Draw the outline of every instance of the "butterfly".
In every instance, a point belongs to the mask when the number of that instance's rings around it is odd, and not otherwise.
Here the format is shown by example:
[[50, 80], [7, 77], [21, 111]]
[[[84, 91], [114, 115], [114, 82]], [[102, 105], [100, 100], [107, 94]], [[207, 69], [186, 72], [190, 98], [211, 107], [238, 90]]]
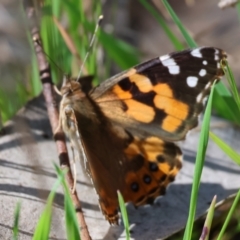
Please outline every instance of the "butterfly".
[[73, 146], [78, 152], [84, 163], [86, 171], [91, 178], [99, 199], [99, 204], [103, 214], [110, 224], [118, 224], [118, 212], [119, 206], [117, 194], [118, 189], [121, 193], [125, 202], [131, 202], [136, 206], [153, 203], [157, 197], [164, 194], [167, 186], [172, 182], [182, 166], [182, 151], [174, 142], [184, 139], [188, 131], [197, 126], [199, 114], [203, 111], [205, 97], [209, 95], [211, 87], [214, 81], [222, 76], [223, 72], [220, 66], [220, 62], [227, 57], [225, 52], [220, 49], [211, 47], [201, 47], [168, 54], [145, 62], [119, 74], [103, 82], [97, 87], [91, 88], [84, 77], [78, 81], [67, 79], [61, 89], [62, 100], [60, 106], [60, 123]]

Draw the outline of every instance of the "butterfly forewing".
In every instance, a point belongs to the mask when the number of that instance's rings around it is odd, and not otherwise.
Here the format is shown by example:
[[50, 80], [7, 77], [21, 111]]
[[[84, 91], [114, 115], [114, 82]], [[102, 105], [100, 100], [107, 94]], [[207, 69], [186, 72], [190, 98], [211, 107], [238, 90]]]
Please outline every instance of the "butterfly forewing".
[[[224, 74], [220, 67], [220, 63], [221, 59], [225, 58], [226, 54], [221, 49], [203, 47], [191, 50], [182, 51], [159, 57], [139, 65], [125, 73], [121, 79], [98, 97], [96, 100], [106, 115], [116, 123], [123, 125], [130, 131], [134, 131], [138, 134], [146, 135], [151, 134], [156, 135], [166, 140], [174, 141], [182, 139], [190, 129], [197, 125], [198, 115], [202, 111], [204, 98], [208, 95], [213, 81]], [[109, 100], [114, 103], [112, 109], [108, 102]], [[110, 114], [114, 110], [117, 114]], [[117, 104], [118, 108], [114, 109]]]
[[98, 196], [101, 209], [107, 220], [115, 225], [118, 221], [118, 206], [117, 189], [121, 192], [126, 202], [131, 202], [136, 206], [151, 203], [160, 195], [164, 194], [166, 187], [175, 177], [182, 165], [182, 156], [180, 148], [172, 142], [184, 138], [187, 132], [197, 125], [198, 115], [202, 111], [204, 98], [208, 96], [213, 81], [223, 75], [220, 65], [220, 61], [227, 56], [221, 49], [204, 47], [170, 54], [150, 60], [101, 83], [98, 87], [90, 90], [78, 83], [70, 81], [63, 89], [65, 94], [61, 103], [61, 122], [73, 145], [79, 151], [83, 150], [87, 163], [87, 170], [91, 177]]

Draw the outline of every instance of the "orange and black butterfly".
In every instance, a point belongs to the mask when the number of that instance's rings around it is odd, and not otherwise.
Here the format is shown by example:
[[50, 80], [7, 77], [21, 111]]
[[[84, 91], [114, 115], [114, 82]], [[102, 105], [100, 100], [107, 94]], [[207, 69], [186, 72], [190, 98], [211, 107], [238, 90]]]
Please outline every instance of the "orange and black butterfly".
[[220, 61], [226, 58], [226, 54], [220, 49], [209, 47], [202, 47], [173, 53], [152, 59], [117, 75], [103, 82], [98, 86], [91, 89], [85, 86], [83, 81], [68, 80], [61, 89], [62, 99], [60, 109], [60, 119], [62, 127], [83, 160], [87, 172], [90, 176], [99, 198], [100, 207], [107, 220], [112, 224], [118, 223], [118, 205], [117, 189], [122, 193], [125, 202], [131, 202], [136, 206], [152, 203], [158, 196], [164, 194], [167, 185], [172, 182], [182, 165], [182, 154], [180, 149], [174, 142], [183, 139], [188, 131], [198, 125], [198, 115], [202, 112], [204, 99], [208, 96], [214, 80], [222, 76], [223, 72], [220, 66]]

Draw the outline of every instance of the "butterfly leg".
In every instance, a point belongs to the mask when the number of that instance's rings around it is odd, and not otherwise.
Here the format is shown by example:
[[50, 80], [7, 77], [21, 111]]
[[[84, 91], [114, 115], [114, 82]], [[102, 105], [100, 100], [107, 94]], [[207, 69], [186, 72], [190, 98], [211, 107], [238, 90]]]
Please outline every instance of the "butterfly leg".
[[61, 115], [61, 111], [60, 114], [58, 121], [58, 124], [55, 130], [54, 131], [54, 138], [58, 132], [61, 132], [62, 128]]
[[[87, 163], [87, 158], [81, 136], [78, 130], [78, 124], [74, 110], [72, 106], [68, 106], [64, 108], [63, 113], [61, 117], [62, 121], [62, 122], [59, 123], [62, 124], [64, 131], [69, 138], [70, 139], [71, 147], [73, 154], [73, 162], [74, 180], [74, 184], [71, 191], [75, 191], [76, 183], [77, 179], [76, 164], [76, 158], [80, 160], [80, 163], [83, 169], [85, 168], [87, 173], [89, 174], [89, 167]], [[76, 157], [75, 154], [74, 150], [78, 153]]]

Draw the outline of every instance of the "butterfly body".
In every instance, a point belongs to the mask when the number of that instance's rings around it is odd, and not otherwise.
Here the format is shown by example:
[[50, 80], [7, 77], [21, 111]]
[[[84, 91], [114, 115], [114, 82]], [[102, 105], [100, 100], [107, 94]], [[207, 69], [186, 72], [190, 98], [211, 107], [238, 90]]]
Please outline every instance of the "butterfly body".
[[219, 62], [227, 56], [222, 50], [214, 48], [197, 48], [167, 55], [148, 61], [105, 81], [95, 88], [91, 89], [85, 89], [83, 83], [69, 80], [63, 86], [61, 90], [63, 98], [61, 102], [60, 113], [60, 120], [64, 131], [68, 136], [73, 146], [79, 153], [85, 164], [86, 170], [89, 174], [98, 195], [101, 209], [107, 220], [115, 225], [118, 221], [118, 208], [117, 189], [122, 193], [125, 202], [131, 202], [136, 206], [152, 203], [158, 196], [163, 194], [169, 182], [173, 181], [181, 166], [182, 155], [179, 147], [172, 142], [184, 139], [187, 132], [197, 125], [198, 117], [203, 108], [203, 100], [209, 93], [213, 80], [223, 75]]

